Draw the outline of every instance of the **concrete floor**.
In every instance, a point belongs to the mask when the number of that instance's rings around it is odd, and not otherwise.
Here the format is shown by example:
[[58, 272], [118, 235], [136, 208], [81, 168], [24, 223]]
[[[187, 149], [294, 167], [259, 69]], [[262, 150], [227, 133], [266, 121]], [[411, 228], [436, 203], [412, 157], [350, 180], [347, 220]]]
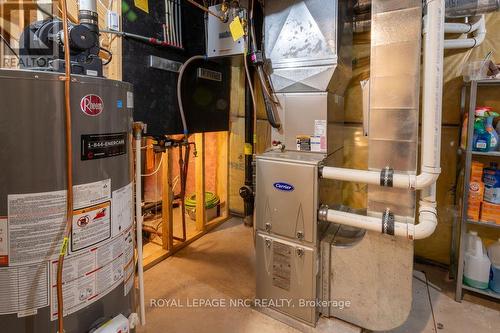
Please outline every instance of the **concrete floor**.
[[[251, 300], [255, 294], [254, 267], [255, 262], [252, 230], [243, 226], [240, 219], [233, 218], [214, 231], [149, 270], [145, 274], [145, 289], [147, 325], [137, 331], [141, 333], [174, 332], [190, 333], [191, 332], [216, 333], [235, 332], [333, 332], [360, 332], [354, 327], [344, 322], [321, 319], [315, 329], [306, 327], [292, 328], [249, 307], [228, 306], [231, 299], [244, 299]], [[453, 297], [453, 283], [447, 280], [447, 272], [433, 267], [417, 265], [414, 277], [414, 295], [412, 312], [404, 325], [392, 332], [487, 332], [498, 332], [500, 325], [500, 304], [472, 296], [466, 296], [462, 303], [455, 302]], [[210, 307], [193, 307], [193, 301], [207, 299], [213, 301]], [[213, 303], [217, 299], [228, 304], [224, 307], [219, 307]]]

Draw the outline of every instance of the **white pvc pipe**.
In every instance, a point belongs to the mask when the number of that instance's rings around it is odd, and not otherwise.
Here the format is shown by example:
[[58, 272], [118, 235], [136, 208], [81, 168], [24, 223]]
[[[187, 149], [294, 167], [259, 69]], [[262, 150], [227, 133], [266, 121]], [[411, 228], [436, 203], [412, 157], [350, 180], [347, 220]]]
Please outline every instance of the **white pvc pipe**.
[[481, 21], [484, 21], [484, 15], [482, 15], [473, 23], [445, 23], [445, 33], [454, 33], [467, 34], [471, 33], [475, 31], [480, 27]]
[[[402, 237], [413, 240], [423, 239], [433, 234], [437, 224], [437, 220], [435, 210], [429, 209], [427, 206], [424, 210], [421, 206], [419, 210], [419, 223], [416, 225], [402, 221], [394, 221], [394, 236]], [[379, 217], [366, 216], [329, 209], [326, 216], [327, 221], [340, 224], [377, 232], [382, 232], [382, 219]]]
[[135, 147], [135, 204], [136, 226], [136, 239], [137, 245], [138, 267], [139, 296], [140, 304], [140, 312], [141, 326], [146, 324], [145, 312], [144, 289], [143, 255], [142, 242], [142, 215], [141, 198], [142, 188], [141, 165], [141, 144], [142, 134], [141, 136], [142, 126], [134, 127]]
[[449, 39], [445, 40], [444, 45], [444, 49], [453, 49], [472, 48], [476, 47], [482, 44], [485, 38], [486, 34], [486, 30], [485, 19], [480, 20], [478, 29], [474, 33], [474, 38], [467, 38]]
[[[373, 185], [380, 185], [380, 171], [375, 171], [354, 169], [334, 167], [328, 167], [324, 166], [321, 175], [323, 178], [330, 179], [362, 183]], [[392, 187], [412, 190], [421, 190], [430, 186], [437, 181], [440, 173], [437, 167], [431, 169], [427, 169], [418, 175], [400, 174], [395, 173], [393, 176]]]

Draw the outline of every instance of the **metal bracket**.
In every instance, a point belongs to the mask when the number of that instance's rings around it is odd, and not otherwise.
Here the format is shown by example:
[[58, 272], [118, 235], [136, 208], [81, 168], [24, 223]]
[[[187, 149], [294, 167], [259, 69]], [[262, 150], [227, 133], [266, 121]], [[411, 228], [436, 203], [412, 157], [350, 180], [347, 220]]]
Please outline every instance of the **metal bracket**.
[[156, 56], [150, 55], [148, 59], [148, 67], [178, 73], [180, 69], [183, 64], [179, 62], [170, 60], [169, 59], [161, 58]]

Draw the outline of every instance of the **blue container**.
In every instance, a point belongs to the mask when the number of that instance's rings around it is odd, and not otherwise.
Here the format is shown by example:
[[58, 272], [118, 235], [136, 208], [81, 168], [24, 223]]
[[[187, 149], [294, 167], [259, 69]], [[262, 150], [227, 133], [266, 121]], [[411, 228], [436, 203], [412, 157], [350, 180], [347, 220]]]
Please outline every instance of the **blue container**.
[[489, 168], [483, 168], [483, 181], [485, 186], [484, 195], [484, 201], [495, 204], [500, 204], [500, 170], [497, 166], [497, 163], [491, 163]]
[[500, 293], [500, 266], [497, 266], [492, 264], [491, 267], [490, 275], [489, 288], [495, 292], [498, 293]]

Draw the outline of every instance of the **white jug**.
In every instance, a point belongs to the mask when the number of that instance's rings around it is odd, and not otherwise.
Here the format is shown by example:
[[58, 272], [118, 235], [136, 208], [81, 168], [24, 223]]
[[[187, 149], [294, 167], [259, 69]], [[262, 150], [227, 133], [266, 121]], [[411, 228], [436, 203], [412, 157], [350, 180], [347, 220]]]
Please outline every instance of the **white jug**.
[[486, 253], [486, 251], [481, 240], [476, 234], [468, 234], [468, 236], [465, 256], [464, 271], [464, 283], [472, 287], [480, 289], [487, 289], [489, 284], [490, 270], [491, 263]]

